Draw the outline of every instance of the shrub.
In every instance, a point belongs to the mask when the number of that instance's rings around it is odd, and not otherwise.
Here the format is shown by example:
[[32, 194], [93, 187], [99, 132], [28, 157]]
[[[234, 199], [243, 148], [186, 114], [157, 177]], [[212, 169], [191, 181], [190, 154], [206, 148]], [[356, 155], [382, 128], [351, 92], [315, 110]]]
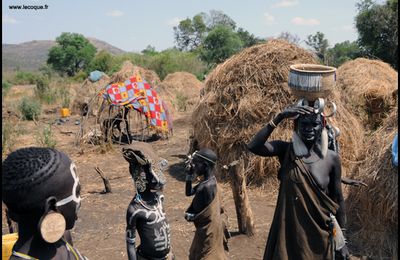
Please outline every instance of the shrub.
[[2, 95], [5, 96], [8, 92], [12, 86], [9, 82], [5, 81], [2, 81]]
[[42, 101], [43, 101], [48, 104], [52, 104], [56, 101], [57, 97], [57, 91], [53, 89], [50, 88], [48, 79], [45, 75], [41, 75], [36, 77], [35, 84], [36, 82], [35, 95]]
[[70, 94], [67, 88], [65, 87], [61, 87], [59, 91], [59, 96], [61, 100], [61, 106], [64, 108], [69, 108], [71, 99], [70, 96]]
[[96, 55], [94, 58], [91, 62], [87, 70], [88, 72], [92, 71], [97, 70], [101, 71], [107, 74], [109, 73], [112, 67], [112, 57], [110, 53], [104, 50], [103, 50], [96, 54]]
[[149, 69], [153, 70], [157, 73], [162, 81], [168, 74], [180, 71], [185, 71], [194, 74], [198, 78], [202, 78], [204, 74], [206, 69], [206, 65], [197, 58], [196, 54], [187, 52], [181, 52], [177, 50], [173, 49], [169, 49], [161, 52], [156, 55], [151, 56], [151, 60], [148, 66]]
[[7, 120], [2, 120], [2, 157], [9, 153], [13, 151], [14, 147], [17, 142], [17, 138], [20, 132], [16, 130], [18, 128], [15, 123], [16, 122], [11, 122]]
[[26, 120], [33, 120], [38, 118], [38, 117], [41, 113], [41, 104], [36, 100], [31, 98], [25, 97], [21, 100], [21, 101], [18, 107], [23, 119]]
[[12, 81], [12, 83], [17, 84], [35, 84], [35, 82], [37, 75], [34, 75], [36, 74], [30, 72], [18, 71], [15, 75]]
[[39, 129], [36, 136], [36, 140], [39, 145], [44, 147], [55, 148], [55, 147], [57, 143], [55, 139], [54, 138], [53, 134], [50, 123], [49, 125]]
[[35, 90], [36, 95], [40, 98], [43, 98], [49, 90], [49, 81], [42, 75], [40, 76], [38, 76], [35, 80], [36, 87]]
[[79, 71], [73, 78], [74, 81], [77, 82], [82, 82], [88, 77], [88, 73], [84, 71]]

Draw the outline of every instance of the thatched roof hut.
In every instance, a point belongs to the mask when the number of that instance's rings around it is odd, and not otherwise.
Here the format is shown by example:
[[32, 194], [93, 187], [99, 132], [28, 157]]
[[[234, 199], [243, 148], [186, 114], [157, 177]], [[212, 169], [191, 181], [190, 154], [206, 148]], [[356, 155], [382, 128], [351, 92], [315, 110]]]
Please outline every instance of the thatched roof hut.
[[351, 188], [346, 204], [348, 223], [350, 228], [349, 237], [350, 244], [353, 249], [363, 255], [367, 254], [375, 259], [397, 259], [398, 253], [398, 168], [392, 165], [391, 147], [394, 137], [398, 132], [398, 128], [397, 105], [390, 113], [384, 121], [382, 126], [375, 131], [368, 142], [364, 151], [365, 159], [358, 168], [353, 177], [363, 181], [369, 186], [361, 189]]
[[[83, 110], [86, 108], [93, 98], [95, 96], [110, 83], [110, 78], [107, 74], [103, 73], [103, 76], [97, 82], [93, 82], [88, 79], [84, 79], [86, 80], [80, 85], [71, 86], [70, 91], [71, 99], [71, 110], [73, 114], [82, 114]], [[93, 112], [96, 113], [99, 107], [98, 108], [98, 103], [96, 109], [92, 109]]]
[[337, 84], [343, 94], [343, 101], [352, 107], [354, 111], [361, 119], [366, 129], [375, 129], [381, 125], [382, 121], [390, 110], [395, 106], [397, 98], [398, 80], [398, 73], [388, 64], [378, 60], [371, 60], [363, 58], [359, 58], [347, 62], [338, 68], [338, 80]]
[[[264, 184], [269, 180], [269, 176], [276, 177], [278, 165], [276, 158], [263, 158], [247, 153], [246, 145], [257, 131], [267, 123], [278, 113], [296, 101], [290, 93], [287, 83], [290, 65], [300, 63], [317, 63], [312, 54], [296, 45], [280, 40], [271, 40], [264, 44], [257, 45], [246, 49], [226, 61], [213, 70], [205, 82], [205, 93], [198, 106], [193, 113], [193, 146], [210, 147], [218, 153], [221, 165], [240, 159], [244, 165], [245, 173], [249, 182], [259, 185]], [[344, 162], [345, 167], [352, 167], [350, 161], [357, 160], [358, 152], [362, 143], [359, 136], [354, 136], [354, 129], [362, 131], [362, 129], [356, 118], [340, 103], [340, 94], [336, 93], [332, 98], [339, 108], [338, 114], [333, 123], [343, 131], [339, 140], [342, 146], [342, 156], [350, 162]], [[288, 120], [281, 123], [270, 138], [289, 141], [292, 135], [293, 123]]]

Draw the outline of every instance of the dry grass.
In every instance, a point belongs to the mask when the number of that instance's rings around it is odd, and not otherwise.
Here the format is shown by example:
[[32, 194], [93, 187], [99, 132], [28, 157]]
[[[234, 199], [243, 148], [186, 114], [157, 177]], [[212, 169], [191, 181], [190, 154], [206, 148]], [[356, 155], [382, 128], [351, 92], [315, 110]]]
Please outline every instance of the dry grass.
[[[391, 146], [395, 135], [398, 131], [397, 106], [390, 113], [384, 121], [382, 126], [375, 131], [366, 145], [364, 162], [358, 167], [358, 171], [354, 174], [354, 178], [362, 180], [368, 185], [368, 188], [356, 189], [351, 189], [347, 200], [348, 220], [351, 231], [350, 241], [356, 249], [358, 247], [366, 251], [375, 259], [384, 259], [388, 258], [397, 260], [398, 252], [398, 169], [392, 165], [391, 150]], [[366, 252], [360, 252], [364, 255], [368, 253]]]
[[[202, 82], [197, 79], [193, 74], [186, 72], [174, 72], [176, 73], [168, 74], [167, 76], [157, 88], [155, 89], [162, 99], [167, 102], [171, 106], [169, 106], [173, 112], [178, 111], [184, 111], [191, 108], [199, 102], [200, 91], [203, 86]], [[185, 104], [180, 103], [179, 97], [184, 97], [185, 101]], [[185, 109], [181, 108], [183, 104]]]
[[[246, 49], [218, 66], [209, 76], [205, 83], [205, 94], [193, 114], [193, 135], [199, 146], [207, 146], [217, 151], [222, 165], [241, 158], [245, 164], [246, 175], [251, 183], [261, 185], [271, 181], [268, 176], [276, 177], [279, 162], [274, 158], [263, 158], [247, 153], [246, 145], [259, 129], [286, 107], [294, 103], [295, 99], [290, 93], [287, 83], [290, 65], [300, 63], [317, 63], [312, 54], [297, 46], [281, 40], [273, 40], [265, 43]], [[338, 116], [333, 120], [334, 124], [341, 129], [342, 134], [339, 140], [342, 147], [342, 155], [348, 162], [344, 162], [344, 168], [353, 166], [351, 162], [357, 160], [361, 148], [360, 135], [363, 135], [363, 130], [355, 117], [340, 101], [340, 93], [333, 93], [331, 100], [336, 102], [339, 108]], [[271, 139], [291, 140], [293, 126], [290, 120], [281, 123], [272, 135]]]
[[[94, 96], [95, 96], [110, 83], [110, 78], [108, 75], [104, 74], [102, 78], [95, 82], [91, 82], [88, 78], [80, 85], [77, 84], [73, 85], [69, 88], [71, 99], [71, 112], [74, 114], [81, 114], [82, 108], [84, 104], [88, 104]], [[100, 103], [97, 103], [97, 108], [92, 110], [94, 111], [98, 110]]]
[[378, 60], [371, 60], [363, 58], [359, 58], [348, 62], [339, 67], [338, 72], [338, 86], [343, 93], [343, 100], [354, 108], [355, 112], [362, 120], [364, 126], [368, 129], [375, 129], [381, 125], [382, 121], [390, 110], [395, 106], [397, 99], [398, 77], [398, 73], [388, 64]]
[[139, 74], [142, 78], [144, 80], [148, 82], [152, 87], [156, 87], [161, 81], [158, 75], [154, 71], [145, 69], [141, 67], [133, 65], [130, 61], [125, 61], [122, 66], [120, 70], [112, 75], [111, 78], [110, 84], [113, 83], [123, 82], [133, 76], [135, 76]]

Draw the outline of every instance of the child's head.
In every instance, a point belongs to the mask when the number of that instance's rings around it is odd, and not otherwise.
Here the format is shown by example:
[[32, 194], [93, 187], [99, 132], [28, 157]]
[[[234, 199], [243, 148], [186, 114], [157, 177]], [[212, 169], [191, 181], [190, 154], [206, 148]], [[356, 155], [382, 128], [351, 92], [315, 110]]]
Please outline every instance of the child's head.
[[2, 163], [2, 193], [3, 201], [7, 207], [12, 218], [17, 222], [30, 221], [28, 222], [37, 221], [50, 210], [61, 213], [65, 219], [66, 225], [66, 229], [71, 229], [74, 225], [80, 204], [80, 187], [79, 180], [76, 173], [76, 167], [67, 155], [54, 149], [46, 148], [30, 147], [20, 149], [10, 154]]

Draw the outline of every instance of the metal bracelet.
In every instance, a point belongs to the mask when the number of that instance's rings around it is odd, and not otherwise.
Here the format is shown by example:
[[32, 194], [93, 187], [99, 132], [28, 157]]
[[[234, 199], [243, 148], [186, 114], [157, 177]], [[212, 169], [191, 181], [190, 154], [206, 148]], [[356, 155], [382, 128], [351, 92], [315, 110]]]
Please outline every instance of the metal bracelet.
[[277, 126], [273, 121], [274, 120], [270, 120], [269, 125], [274, 128], [278, 127]]

